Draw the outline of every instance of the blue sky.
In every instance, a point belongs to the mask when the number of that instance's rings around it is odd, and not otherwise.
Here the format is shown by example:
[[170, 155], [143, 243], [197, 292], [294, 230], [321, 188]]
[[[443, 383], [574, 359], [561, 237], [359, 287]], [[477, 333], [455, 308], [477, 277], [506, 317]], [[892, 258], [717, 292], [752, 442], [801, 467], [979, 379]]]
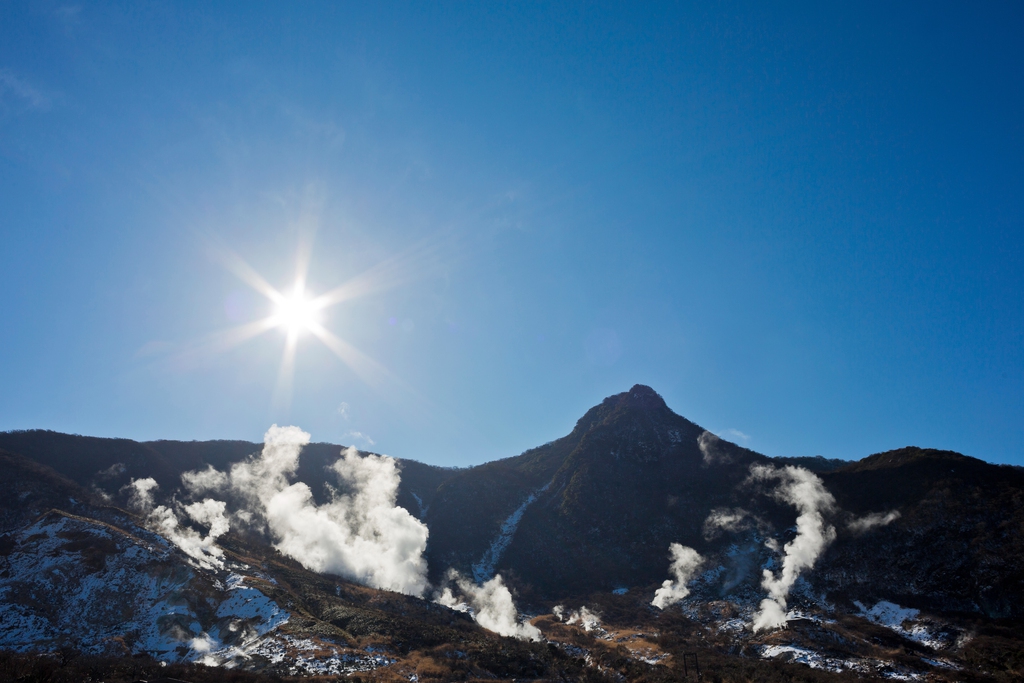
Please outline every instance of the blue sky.
[[[821, 455], [851, 459], [906, 445], [948, 448], [996, 462], [1024, 464], [1024, 343], [1022, 205], [1024, 194], [1024, 21], [1020, 4], [676, 4], [82, 3], [0, 4], [0, 315], [0, 429], [37, 428], [139, 439], [260, 438], [270, 424], [298, 424], [315, 438], [443, 465], [463, 465], [509, 456], [568, 433], [586, 408], [639, 382], [653, 386], [675, 411], [723, 436], [770, 455]], [[228, 267], [243, 261], [279, 291], [292, 288], [301, 254], [307, 253], [307, 291], [316, 296], [356, 279], [361, 295], [323, 310], [322, 327], [364, 355], [348, 364], [310, 333], [297, 338], [293, 372], [281, 371], [287, 334], [280, 328], [233, 346], [224, 343], [226, 331], [267, 317], [273, 306]]]

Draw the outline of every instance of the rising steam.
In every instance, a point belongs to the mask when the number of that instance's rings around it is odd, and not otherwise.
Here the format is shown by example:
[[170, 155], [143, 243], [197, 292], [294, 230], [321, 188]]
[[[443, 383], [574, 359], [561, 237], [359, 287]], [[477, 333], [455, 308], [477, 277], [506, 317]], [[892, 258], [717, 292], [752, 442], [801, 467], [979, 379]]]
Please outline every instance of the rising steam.
[[448, 572], [448, 581], [454, 584], [460, 595], [456, 595], [451, 586], [447, 586], [435, 598], [436, 602], [456, 610], [471, 613], [478, 624], [484, 628], [502, 635], [526, 640], [537, 641], [541, 640], [541, 631], [527, 621], [521, 621], [509, 590], [505, 585], [500, 574], [479, 585], [463, 577], [453, 569]]
[[655, 596], [651, 604], [663, 610], [667, 607], [684, 599], [690, 592], [686, 584], [690, 581], [696, 571], [703, 562], [703, 558], [693, 549], [677, 543], [670, 543], [670, 555], [672, 559], [670, 571], [675, 578], [665, 580], [660, 588], [655, 592]]
[[134, 479], [126, 486], [121, 489], [122, 492], [128, 490], [128, 502], [129, 506], [140, 511], [149, 512], [153, 507], [154, 503], [153, 492], [160, 487], [154, 478], [148, 477], [141, 479]]
[[752, 465], [748, 481], [761, 482], [779, 482], [771, 494], [775, 499], [794, 506], [799, 512], [796, 522], [797, 536], [782, 548], [785, 554], [781, 573], [777, 576], [766, 568], [763, 573], [762, 587], [769, 592], [769, 597], [761, 601], [760, 611], [754, 618], [753, 631], [781, 627], [787, 623], [787, 600], [790, 590], [802, 571], [811, 568], [827, 545], [835, 538], [835, 528], [826, 523], [823, 515], [835, 508], [835, 500], [818, 477], [806, 469], [792, 466], [779, 468], [769, 465]]
[[[425, 552], [428, 528], [395, 503], [400, 477], [395, 461], [388, 456], [369, 455], [362, 458], [354, 448], [346, 449], [331, 467], [345, 493], [336, 493], [331, 501], [318, 507], [308, 486], [301, 482], [289, 483], [297, 469], [300, 452], [311, 436], [297, 427], [272, 427], [266, 432], [261, 453], [235, 465], [226, 473], [211, 468], [181, 476], [186, 489], [194, 496], [210, 492], [238, 502], [232, 514], [236, 521], [269, 531], [277, 549], [313, 571], [333, 573], [373, 587], [421, 596], [427, 587]], [[214, 544], [215, 539], [228, 531], [230, 525], [226, 502], [209, 497], [181, 508], [194, 521], [211, 529], [205, 538], [190, 528], [180, 528], [178, 516], [165, 505], [149, 511], [150, 519], [163, 535], [194, 557], [219, 566], [223, 551]], [[132, 482], [131, 501], [152, 507], [153, 479]]]
[[583, 606], [577, 611], [573, 611], [566, 613], [565, 608], [561, 605], [556, 605], [551, 612], [560, 620], [569, 625], [578, 625], [583, 628], [585, 632], [602, 631], [600, 615], [592, 611], [588, 607]]
[[847, 528], [852, 532], [856, 534], [861, 534], [873, 528], [881, 526], [886, 526], [897, 519], [901, 516], [900, 512], [896, 510], [892, 510], [886, 513], [871, 513], [862, 517], [853, 519], [847, 524]]
[[703, 528], [703, 534], [706, 540], [710, 540], [716, 537], [724, 531], [731, 532], [737, 531], [742, 528], [744, 522], [749, 514], [746, 510], [737, 507], [732, 509], [726, 508], [717, 508], [713, 509], [705, 521]]
[[[265, 434], [263, 451], [258, 457], [233, 465], [224, 482], [225, 487], [246, 502], [246, 510], [266, 523], [278, 550], [314, 571], [334, 573], [370, 586], [420, 596], [427, 586], [424, 553], [428, 532], [427, 527], [395, 503], [400, 477], [394, 460], [390, 457], [371, 455], [360, 457], [354, 448], [346, 449], [331, 468], [349, 493], [338, 495], [329, 503], [318, 507], [307, 484], [301, 482], [289, 483], [297, 468], [300, 451], [311, 436], [297, 427], [279, 427], [275, 424]], [[185, 480], [191, 486], [222, 481], [208, 469]]]
[[708, 431], [703, 431], [698, 438], [698, 445], [703, 457], [703, 461], [705, 465], [723, 464], [728, 464], [732, 462], [732, 457], [723, 446], [723, 440], [713, 433]]
[[192, 528], [180, 526], [178, 517], [172, 509], [164, 505], [154, 507], [154, 493], [159, 487], [154, 478], [135, 479], [125, 487], [129, 492], [129, 505], [139, 511], [144, 513], [149, 525], [191, 557], [201, 566], [207, 568], [223, 568], [223, 550], [215, 544], [216, 539], [228, 531], [229, 524], [225, 514], [225, 503], [209, 499], [184, 507], [185, 511], [194, 521], [209, 527], [209, 532], [205, 537]]

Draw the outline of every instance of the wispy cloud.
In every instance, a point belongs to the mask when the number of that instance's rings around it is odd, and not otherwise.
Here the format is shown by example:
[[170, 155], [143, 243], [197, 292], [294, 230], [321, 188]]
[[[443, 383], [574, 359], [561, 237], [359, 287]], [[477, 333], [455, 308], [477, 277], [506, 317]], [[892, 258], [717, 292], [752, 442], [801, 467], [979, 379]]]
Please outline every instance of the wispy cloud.
[[41, 111], [49, 110], [52, 105], [52, 98], [7, 68], [0, 68], [0, 99], [12, 98], [22, 102], [31, 109]]
[[345, 434], [349, 437], [360, 440], [367, 444], [371, 446], [375, 445], [375, 441], [368, 435], [362, 433], [358, 431], [350, 431]]
[[750, 436], [735, 428], [730, 428], [722, 431], [722, 436], [734, 440], [734, 442], [740, 441], [747, 444], [751, 439]]
[[349, 411], [350, 405], [346, 402], [341, 402], [337, 409], [338, 414], [344, 419], [348, 420], [350, 416]]

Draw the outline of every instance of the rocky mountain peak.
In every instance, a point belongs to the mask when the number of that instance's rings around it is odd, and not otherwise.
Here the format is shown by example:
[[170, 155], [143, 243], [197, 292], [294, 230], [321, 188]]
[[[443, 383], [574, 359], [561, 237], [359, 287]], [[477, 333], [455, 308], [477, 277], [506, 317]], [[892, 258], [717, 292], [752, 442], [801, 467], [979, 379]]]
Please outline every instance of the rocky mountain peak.
[[[584, 603], [601, 608], [601, 630], [571, 632], [575, 618], [542, 614], [533, 621], [550, 644], [515, 651], [476, 629], [469, 615], [392, 593], [386, 595], [284, 561], [265, 536], [245, 531], [223, 535], [224, 567], [198, 565], [177, 544], [148, 530], [144, 519], [116, 506], [128, 480], [153, 476], [169, 497], [184, 471], [212, 465], [222, 470], [260, 448], [241, 442], [137, 442], [41, 432], [0, 432], [0, 461], [7, 493], [0, 506], [0, 647], [54, 649], [68, 642], [98, 655], [146, 655], [168, 661], [193, 660], [283, 674], [343, 675], [391, 666], [403, 676], [428, 661], [432, 673], [451, 663], [464, 669], [430, 675], [431, 680], [459, 680], [492, 664], [501, 676], [582, 680], [551, 668], [560, 662], [625, 662], [623, 649], [646, 632], [686, 634], [689, 650], [715, 642], [720, 651], [700, 650], [713, 671], [739, 656], [745, 673], [721, 679], [750, 678], [754, 661], [801, 653], [797, 663], [827, 662], [836, 680], [865, 676], [929, 680], [1021, 680], [1019, 658], [1024, 600], [1024, 468], [993, 465], [955, 452], [906, 447], [847, 463], [811, 457], [771, 458], [716, 437], [672, 411], [652, 388], [637, 384], [590, 409], [572, 433], [510, 458], [456, 471], [403, 460], [398, 504], [430, 527], [426, 555], [431, 581], [440, 586], [453, 568], [481, 587], [501, 574], [518, 602], [537, 612], [557, 603], [582, 615]], [[805, 567], [787, 597], [792, 629], [753, 632], [750, 618], [766, 597], [765, 570], [778, 576], [799, 536], [802, 511], [782, 478], [749, 483], [751, 464], [806, 467], [836, 501], [831, 510], [821, 509], [821, 532], [835, 535]], [[675, 543], [699, 553], [704, 562], [685, 583], [689, 594], [682, 607], [654, 611], [651, 599], [675, 575]], [[338, 459], [339, 445], [308, 444], [295, 479], [330, 497], [329, 464]], [[648, 649], [625, 669], [633, 681], [669, 679], [670, 670], [635, 668], [652, 657]], [[518, 652], [526, 666], [514, 671], [492, 653]], [[602, 640], [615, 648], [614, 660], [593, 654]], [[777, 660], [765, 676], [780, 681], [783, 662]], [[611, 624], [629, 624], [621, 639]]]
[[620, 397], [632, 407], [648, 410], [653, 409], [667, 409], [667, 405], [661, 396], [654, 390], [648, 386], [640, 384], [635, 384], [629, 391], [618, 395]]
[[650, 387], [636, 383], [628, 392], [624, 392], [607, 397], [598, 405], [592, 408], [577, 422], [574, 432], [578, 434], [589, 432], [598, 427], [629, 423], [650, 425], [666, 423], [684, 419], [672, 412], [660, 395]]

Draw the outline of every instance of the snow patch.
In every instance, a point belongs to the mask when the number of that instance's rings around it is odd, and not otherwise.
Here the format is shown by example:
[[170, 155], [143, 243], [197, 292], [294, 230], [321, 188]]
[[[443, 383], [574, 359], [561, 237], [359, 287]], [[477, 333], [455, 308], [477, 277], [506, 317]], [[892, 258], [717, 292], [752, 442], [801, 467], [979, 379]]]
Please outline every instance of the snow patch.
[[857, 660], [848, 660], [840, 658], [828, 657], [812, 650], [791, 645], [767, 645], [762, 648], [760, 655], [762, 659], [774, 659], [780, 657], [784, 660], [802, 664], [814, 669], [818, 669], [835, 673], [840, 673], [846, 670], [850, 670], [863, 672], [866, 668], [864, 664]]
[[550, 481], [541, 488], [529, 494], [525, 501], [503, 522], [496, 537], [479, 561], [471, 566], [474, 581], [478, 584], [483, 584], [494, 576], [496, 566], [502, 555], [513, 540], [514, 535], [526, 509], [536, 500], [538, 495], [546, 491], [551, 486]]
[[418, 517], [421, 521], [425, 516], [430, 506], [424, 506], [423, 502], [419, 495], [415, 493], [410, 491], [410, 493], [416, 502], [419, 509]]
[[[236, 641], [256, 638], [287, 622], [289, 615], [257, 589], [247, 585], [243, 576], [231, 573], [222, 583], [215, 574], [188, 565], [186, 557], [165, 543], [146, 543], [159, 537], [139, 527], [129, 526], [129, 533], [120, 533], [98, 522], [50, 514], [15, 534], [15, 548], [5, 560], [6, 576], [0, 580], [0, 647], [21, 651], [49, 650], [68, 645], [88, 654], [103, 654], [111, 649], [149, 655], [163, 661], [215, 661], [226, 640]], [[65, 627], [74, 624], [73, 632]]]
[[919, 643], [936, 650], [943, 649], [949, 646], [948, 638], [936, 632], [940, 625], [921, 619], [919, 610], [903, 607], [888, 601], [882, 600], [869, 609], [857, 600], [853, 604], [858, 608], [861, 616], [875, 623], [891, 630], [908, 639]]

